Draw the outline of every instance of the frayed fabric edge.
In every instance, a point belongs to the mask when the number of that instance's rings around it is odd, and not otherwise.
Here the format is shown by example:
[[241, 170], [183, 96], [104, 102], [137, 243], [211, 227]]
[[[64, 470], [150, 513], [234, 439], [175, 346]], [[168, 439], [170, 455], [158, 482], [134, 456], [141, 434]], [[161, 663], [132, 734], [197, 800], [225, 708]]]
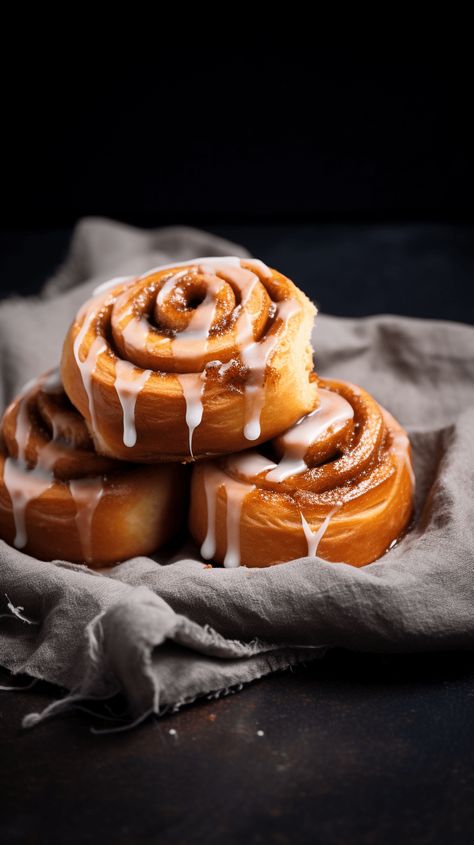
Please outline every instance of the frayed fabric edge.
[[166, 704], [156, 710], [149, 709], [132, 721], [113, 728], [98, 729], [90, 728], [92, 734], [99, 735], [107, 735], [131, 730], [143, 723], [149, 716], [162, 717], [166, 715], [176, 715], [184, 706], [188, 706], [200, 700], [217, 700], [224, 697], [235, 694], [243, 690], [244, 686], [257, 681], [266, 676], [276, 671], [290, 671], [297, 665], [305, 665], [307, 661], [324, 657], [328, 649], [324, 647], [314, 649], [314, 654], [309, 656], [310, 649], [305, 649], [304, 655], [295, 655], [291, 661], [285, 657], [279, 667], [268, 665], [267, 669], [260, 672], [248, 680], [239, 682], [211, 691], [199, 693], [182, 699], [174, 703]]
[[7, 606], [9, 613], [4, 613], [0, 614], [0, 618], [11, 619], [16, 619], [21, 621], [29, 625], [39, 625], [40, 623], [36, 620], [31, 619], [26, 616], [23, 612], [25, 609], [22, 605], [17, 606], [16, 607], [5, 592], [5, 597], [7, 601]]
[[[107, 690], [101, 695], [93, 695], [94, 682], [100, 674], [101, 662], [103, 658], [103, 632], [101, 623], [104, 611], [93, 618], [86, 629], [87, 643], [87, 653], [89, 661], [82, 684], [71, 691], [63, 697], [53, 702], [41, 711], [27, 714], [22, 720], [23, 729], [29, 729], [58, 714], [76, 709], [95, 714], [83, 706], [86, 701], [103, 701], [110, 700], [122, 690], [117, 682], [113, 684], [109, 681]], [[109, 719], [105, 715], [103, 719]]]
[[[102, 619], [106, 612], [101, 612], [86, 627], [88, 662], [82, 682], [63, 697], [54, 701], [39, 712], [33, 712], [24, 716], [22, 723], [23, 729], [29, 729], [54, 716], [74, 710], [80, 710], [102, 720], [119, 722], [122, 717], [108, 716], [96, 712], [86, 707], [86, 702], [106, 701], [111, 699], [121, 692], [127, 697], [127, 690], [112, 672], [107, 671]], [[131, 720], [103, 730], [91, 729], [96, 734], [121, 732], [136, 727], [151, 715], [162, 716], [166, 714], [178, 712], [182, 707], [204, 698], [215, 699], [240, 691], [246, 683], [250, 683], [274, 671], [283, 671], [310, 660], [323, 656], [327, 649], [323, 646], [317, 648], [278, 646], [271, 646], [267, 644], [261, 655], [267, 654], [267, 662], [263, 667], [255, 668], [254, 673], [243, 681], [238, 680], [225, 686], [200, 692], [160, 706], [160, 689], [151, 670], [151, 652], [145, 662], [143, 668], [151, 683], [153, 690], [152, 706], [145, 709]], [[11, 618], [20, 618], [24, 623], [35, 624], [30, 620], [21, 617], [22, 608], [15, 608], [7, 597], [8, 607], [12, 614]], [[238, 641], [231, 641], [233, 645], [245, 646], [247, 652], [262, 649], [262, 644], [255, 639], [250, 643], [245, 644]], [[203, 632], [207, 636], [219, 636], [210, 626], [205, 626]], [[101, 695], [96, 693], [102, 687]]]
[[[91, 727], [90, 732], [98, 736], [119, 733], [134, 729], [144, 722], [148, 717], [153, 716], [160, 718], [167, 715], [176, 715], [183, 707], [188, 706], [200, 700], [216, 700], [240, 692], [245, 686], [258, 680], [276, 671], [291, 671], [295, 665], [303, 665], [310, 661], [324, 657], [328, 649], [323, 647], [315, 649], [312, 655], [310, 649], [304, 649], [303, 653], [294, 655], [291, 659], [286, 656], [280, 659], [274, 654], [273, 656], [280, 665], [276, 667], [269, 662], [266, 668], [260, 671], [252, 678], [212, 690], [183, 698], [173, 703], [167, 703], [160, 707], [156, 705], [156, 699], [153, 708], [148, 708], [131, 721], [125, 721], [113, 727], [100, 729]], [[41, 713], [32, 713], [25, 716], [22, 721], [22, 728], [29, 729], [51, 717], [74, 710], [78, 710], [87, 713], [100, 721], [120, 721], [120, 717], [108, 716], [95, 712], [83, 705], [88, 701], [107, 701], [124, 690], [118, 687], [103, 696], [93, 696], [84, 692], [73, 692], [47, 706]]]

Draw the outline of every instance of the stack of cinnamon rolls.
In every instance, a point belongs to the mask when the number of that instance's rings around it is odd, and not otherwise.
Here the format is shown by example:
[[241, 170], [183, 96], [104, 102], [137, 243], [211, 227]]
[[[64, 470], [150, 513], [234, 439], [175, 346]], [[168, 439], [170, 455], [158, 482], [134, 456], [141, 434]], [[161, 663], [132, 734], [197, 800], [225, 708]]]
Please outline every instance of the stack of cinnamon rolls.
[[151, 554], [184, 531], [186, 521], [204, 559], [228, 566], [267, 566], [307, 555], [360, 566], [378, 559], [405, 531], [412, 515], [414, 479], [408, 437], [396, 420], [362, 389], [342, 381], [322, 381], [313, 370], [311, 334], [316, 308], [291, 280], [257, 260], [217, 256], [156, 268], [139, 277], [115, 278], [100, 287], [78, 313], [65, 338], [60, 368], [28, 383], [4, 413], [0, 431], [0, 538], [38, 558], [68, 560], [99, 568], [139, 555]]

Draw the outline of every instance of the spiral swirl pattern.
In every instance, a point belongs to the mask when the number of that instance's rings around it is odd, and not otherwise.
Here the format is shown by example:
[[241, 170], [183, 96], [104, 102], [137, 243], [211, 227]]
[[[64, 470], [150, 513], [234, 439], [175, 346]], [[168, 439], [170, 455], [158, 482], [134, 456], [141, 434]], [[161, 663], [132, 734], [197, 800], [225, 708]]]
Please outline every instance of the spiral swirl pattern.
[[397, 422], [364, 390], [346, 382], [318, 380], [320, 402], [318, 408], [260, 450], [252, 450], [196, 466], [193, 472], [190, 525], [193, 535], [202, 546], [202, 555], [228, 565], [266, 566], [308, 554], [361, 566], [380, 557], [405, 530], [411, 516], [414, 480], [408, 437]]
[[171, 267], [157, 268], [138, 278], [111, 280], [82, 308], [65, 341], [61, 369], [64, 386], [72, 402], [87, 419], [99, 452], [121, 458], [148, 461], [178, 461], [236, 451], [279, 434], [316, 404], [316, 390], [309, 377], [312, 365], [312, 352], [309, 341], [315, 308], [290, 280], [256, 260], [245, 261], [232, 257], [200, 259]]

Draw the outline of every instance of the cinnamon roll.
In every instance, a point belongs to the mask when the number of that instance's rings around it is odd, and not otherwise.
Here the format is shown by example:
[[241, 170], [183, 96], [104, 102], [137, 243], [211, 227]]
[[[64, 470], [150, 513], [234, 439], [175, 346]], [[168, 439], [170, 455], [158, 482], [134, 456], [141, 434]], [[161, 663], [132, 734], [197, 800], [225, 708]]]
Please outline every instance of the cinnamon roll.
[[362, 566], [376, 560], [396, 542], [407, 528], [412, 512], [414, 478], [408, 437], [396, 420], [362, 389], [344, 382], [319, 380], [319, 403], [316, 409], [264, 447], [197, 464], [193, 470], [191, 493], [190, 528], [204, 558], [229, 566], [263, 567], [305, 556], [318, 556], [326, 560]]
[[29, 383], [6, 410], [0, 428], [0, 537], [20, 549], [43, 560], [62, 559], [75, 562], [84, 562], [93, 567], [108, 565], [133, 556], [152, 553], [175, 533], [182, 521], [185, 500], [184, 469], [181, 465], [138, 466], [98, 455], [95, 451], [86, 424], [65, 395], [56, 371]]
[[98, 289], [95, 296], [83, 306], [69, 331], [63, 349], [61, 375], [67, 395], [87, 421], [98, 452], [113, 457], [144, 462], [186, 461], [238, 451], [282, 433], [316, 405], [318, 389], [310, 377], [312, 367], [311, 330], [316, 308], [289, 279], [259, 261], [222, 258], [204, 258], [152, 270], [138, 278], [115, 279]]

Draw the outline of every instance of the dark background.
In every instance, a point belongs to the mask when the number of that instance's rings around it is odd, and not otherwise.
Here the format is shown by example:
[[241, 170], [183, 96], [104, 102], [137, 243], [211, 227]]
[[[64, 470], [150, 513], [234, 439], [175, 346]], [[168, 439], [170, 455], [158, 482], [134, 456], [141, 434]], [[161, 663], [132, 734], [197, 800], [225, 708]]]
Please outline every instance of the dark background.
[[93, 46], [88, 43], [56, 45], [54, 51], [26, 52], [6, 77], [2, 195], [0, 207], [1, 284], [4, 292], [34, 292], [66, 253], [73, 224], [83, 215], [105, 215], [144, 227], [178, 223], [200, 226], [234, 239], [297, 280], [316, 299], [323, 311], [351, 315], [386, 312], [469, 321], [474, 321], [473, 189], [472, 68], [470, 53], [459, 40], [441, 42], [426, 35], [422, 48], [401, 42], [369, 49], [359, 44], [326, 48], [315, 42], [280, 44], [248, 35], [239, 46], [212, 38], [181, 46], [147, 48], [133, 43], [99, 63]]
[[319, 44], [264, 48], [256, 43], [237, 48], [223, 43], [212, 48], [159, 48], [143, 59], [144, 50], [121, 53], [98, 69], [87, 51], [59, 56], [46, 68], [43, 59], [31, 64], [25, 87], [6, 86], [11, 113], [4, 136], [8, 151], [2, 215], [8, 225], [68, 225], [84, 214], [108, 215], [136, 223], [191, 222], [195, 224], [308, 220], [458, 220], [472, 217], [473, 170], [471, 126], [472, 65], [460, 44], [410, 50], [404, 45], [374, 51], [359, 47], [322, 48]]
[[[150, 22], [154, 43], [149, 49], [132, 37], [118, 44], [110, 32], [108, 58], [99, 66], [89, 39], [80, 39], [72, 22], [53, 46], [45, 47], [29, 17], [29, 29], [37, 51], [24, 44], [4, 72], [3, 142], [0, 217], [0, 281], [3, 294], [36, 292], [66, 254], [74, 224], [82, 215], [105, 215], [144, 227], [182, 223], [203, 227], [246, 245], [253, 253], [292, 276], [316, 299], [323, 311], [353, 316], [382, 312], [474, 322], [474, 262], [471, 47], [424, 34], [412, 50], [399, 39], [393, 49], [357, 46], [324, 49], [325, 35], [313, 24], [307, 45], [288, 37], [282, 44], [248, 32], [240, 47], [209, 32], [187, 47], [173, 32]], [[103, 725], [86, 714], [72, 714], [23, 733], [19, 727], [22, 715], [42, 709], [60, 693], [44, 684], [22, 694], [0, 693], [0, 838], [7, 843], [271, 842], [280, 843], [467, 843], [474, 838], [473, 707], [474, 673], [471, 653], [385, 656], [335, 652], [305, 669], [265, 679], [234, 696], [185, 708], [179, 715], [149, 722], [131, 733], [99, 738], [89, 733], [90, 724]]]

